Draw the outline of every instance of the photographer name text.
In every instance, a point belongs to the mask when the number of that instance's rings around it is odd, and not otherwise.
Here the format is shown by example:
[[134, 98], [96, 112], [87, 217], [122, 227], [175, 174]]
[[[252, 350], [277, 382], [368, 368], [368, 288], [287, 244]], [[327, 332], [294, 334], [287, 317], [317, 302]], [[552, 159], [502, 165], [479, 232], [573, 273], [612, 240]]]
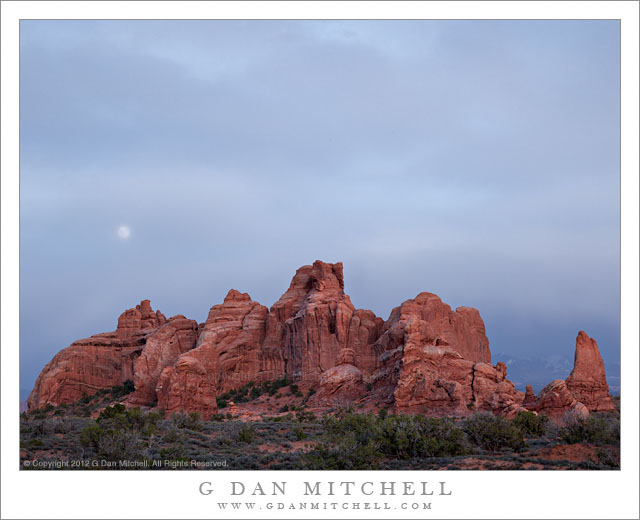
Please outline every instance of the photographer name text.
[[[298, 484], [292, 492], [297, 495], [314, 496], [351, 496], [355, 493], [365, 496], [395, 496], [399, 495], [408, 496], [449, 496], [453, 493], [448, 487], [446, 481], [431, 482], [427, 481], [365, 481], [361, 482], [351, 481], [304, 481]], [[221, 494], [228, 496], [286, 496], [290, 487], [288, 481], [254, 482], [250, 484], [240, 481], [231, 481], [222, 485]], [[212, 482], [204, 481], [199, 484], [198, 490], [201, 495], [210, 496], [217, 495]]]

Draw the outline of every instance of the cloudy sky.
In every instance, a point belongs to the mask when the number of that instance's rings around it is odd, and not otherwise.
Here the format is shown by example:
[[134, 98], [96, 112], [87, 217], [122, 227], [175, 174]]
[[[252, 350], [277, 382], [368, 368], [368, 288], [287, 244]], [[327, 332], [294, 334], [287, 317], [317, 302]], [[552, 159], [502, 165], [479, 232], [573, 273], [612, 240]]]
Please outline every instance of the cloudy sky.
[[619, 23], [609, 21], [22, 21], [20, 55], [20, 213], [21, 388], [30, 389], [43, 366], [55, 353], [76, 339], [114, 329], [119, 313], [146, 298], [167, 315], [182, 314], [203, 322], [209, 309], [235, 287], [270, 307], [286, 289], [296, 268], [318, 259], [344, 262], [346, 289], [357, 307], [370, 308], [385, 319], [394, 306], [424, 290], [437, 293], [449, 305], [478, 307], [485, 321], [492, 351], [515, 357], [555, 357], [572, 364], [576, 333], [582, 328], [597, 339], [611, 378], [616, 378], [620, 360], [619, 309]]

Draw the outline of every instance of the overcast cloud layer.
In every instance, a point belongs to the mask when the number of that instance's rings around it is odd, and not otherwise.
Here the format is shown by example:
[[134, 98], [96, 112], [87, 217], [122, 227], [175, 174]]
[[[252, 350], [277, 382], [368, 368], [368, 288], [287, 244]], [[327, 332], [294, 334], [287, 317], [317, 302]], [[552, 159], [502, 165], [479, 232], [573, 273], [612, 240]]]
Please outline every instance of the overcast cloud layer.
[[619, 376], [619, 23], [615, 21], [406, 21], [288, 21], [21, 21], [21, 135], [21, 387], [30, 389], [43, 366], [55, 353], [76, 339], [114, 329], [119, 313], [146, 298], [167, 315], [184, 314], [201, 322], [231, 287], [251, 294], [252, 298], [270, 307], [286, 289], [297, 267], [319, 260], [344, 262], [346, 290], [357, 307], [370, 308], [386, 319], [392, 307], [426, 289], [453, 306], [477, 306], [485, 321], [492, 351], [520, 357], [558, 356], [572, 363], [576, 332], [582, 328], [597, 339], [611, 379]]

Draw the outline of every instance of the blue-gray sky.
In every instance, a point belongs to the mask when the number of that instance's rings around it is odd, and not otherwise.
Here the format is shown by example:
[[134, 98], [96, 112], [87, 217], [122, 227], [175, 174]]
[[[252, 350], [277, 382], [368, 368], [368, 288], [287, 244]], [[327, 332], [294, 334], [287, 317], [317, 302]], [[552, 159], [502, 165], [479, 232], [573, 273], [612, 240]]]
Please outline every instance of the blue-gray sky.
[[20, 38], [21, 250], [21, 388], [30, 388], [46, 361], [74, 340], [115, 328], [117, 315], [146, 297], [168, 316], [180, 313], [203, 322], [211, 305], [221, 302], [229, 288], [243, 290], [268, 307], [285, 291], [296, 268], [318, 259], [344, 262], [346, 289], [357, 307], [370, 308], [386, 319], [392, 307], [424, 290], [437, 293], [451, 306], [477, 306], [485, 321], [492, 351], [519, 358], [552, 357], [572, 363], [576, 333], [583, 328], [598, 341], [613, 387], [619, 374], [619, 87], [619, 24], [615, 21], [22, 21]]

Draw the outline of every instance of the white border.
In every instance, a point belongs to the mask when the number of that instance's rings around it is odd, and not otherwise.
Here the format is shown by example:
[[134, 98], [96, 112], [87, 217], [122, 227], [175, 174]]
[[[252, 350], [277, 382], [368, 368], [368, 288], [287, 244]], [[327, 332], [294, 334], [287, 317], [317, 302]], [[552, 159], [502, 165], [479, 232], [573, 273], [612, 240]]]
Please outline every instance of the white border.
[[[217, 518], [223, 514], [213, 506], [221, 498], [219, 492], [212, 498], [198, 495], [197, 485], [204, 480], [212, 481], [218, 491], [230, 480], [288, 480], [291, 488], [302, 480], [398, 480], [446, 480], [455, 495], [433, 498], [433, 510], [412, 517], [470, 518], [638, 518], [638, 270], [638, 141], [638, 2], [478, 2], [259, 2], [2, 2], [2, 209], [2, 446], [2, 518]], [[59, 473], [18, 471], [18, 265], [18, 19], [23, 18], [321, 18], [461, 18], [605, 18], [622, 20], [622, 377], [622, 470], [617, 472], [307, 472], [175, 472], [139, 473], [133, 472]], [[265, 518], [365, 518], [388, 518], [389, 511], [297, 511], [261, 510], [253, 514]], [[226, 517], [248, 517], [248, 511], [239, 511], [233, 516], [227, 510]]]

